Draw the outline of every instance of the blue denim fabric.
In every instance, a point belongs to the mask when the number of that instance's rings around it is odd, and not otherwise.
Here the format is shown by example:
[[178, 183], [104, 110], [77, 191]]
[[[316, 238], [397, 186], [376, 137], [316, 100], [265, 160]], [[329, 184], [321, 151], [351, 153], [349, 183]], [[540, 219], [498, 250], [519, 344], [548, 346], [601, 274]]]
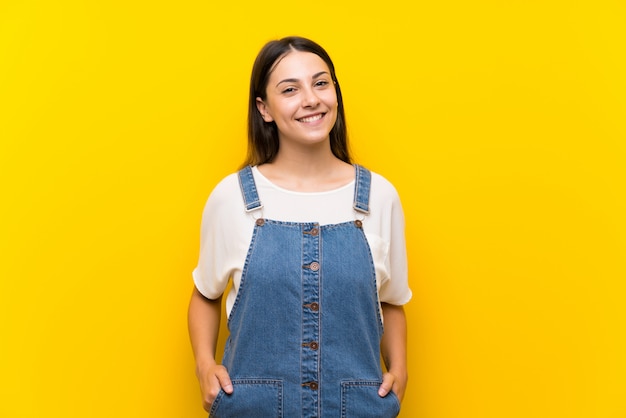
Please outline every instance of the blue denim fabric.
[[[381, 399], [376, 392], [382, 381], [379, 347], [383, 330], [379, 307], [374, 266], [361, 221], [352, 221], [334, 225], [323, 225], [260, 219], [256, 223], [243, 270], [239, 291], [228, 321], [230, 333], [224, 352], [223, 362], [233, 380], [234, 391], [230, 396], [221, 391], [210, 410], [210, 417], [310, 417], [383, 418], [398, 416], [400, 404], [394, 393]], [[354, 166], [357, 173], [355, 184], [355, 209], [367, 213], [371, 173], [362, 167]], [[250, 168], [241, 170], [239, 178], [247, 210], [254, 210], [261, 206]]]

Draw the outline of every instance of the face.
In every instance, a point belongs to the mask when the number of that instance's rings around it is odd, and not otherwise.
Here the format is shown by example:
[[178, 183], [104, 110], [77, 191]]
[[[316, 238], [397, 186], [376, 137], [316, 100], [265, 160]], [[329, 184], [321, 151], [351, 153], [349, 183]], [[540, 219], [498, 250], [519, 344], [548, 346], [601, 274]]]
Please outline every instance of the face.
[[266, 90], [266, 99], [256, 98], [257, 108], [266, 122], [275, 122], [278, 129], [279, 140], [282, 145], [287, 141], [300, 144], [313, 144], [328, 141], [330, 132], [336, 122], [338, 105], [336, 91], [327, 64], [317, 55], [309, 52], [293, 51], [286, 55], [278, 62], [270, 76]]

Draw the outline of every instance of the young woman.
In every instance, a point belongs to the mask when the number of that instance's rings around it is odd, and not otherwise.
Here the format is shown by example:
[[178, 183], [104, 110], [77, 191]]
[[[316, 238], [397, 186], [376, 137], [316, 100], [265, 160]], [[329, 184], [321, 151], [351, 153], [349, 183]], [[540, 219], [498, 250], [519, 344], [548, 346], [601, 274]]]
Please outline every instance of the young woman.
[[[290, 37], [267, 43], [257, 57], [252, 70], [249, 103], [249, 153], [244, 168], [221, 181], [211, 193], [203, 214], [200, 257], [193, 274], [195, 286], [189, 306], [189, 330], [205, 409], [214, 417], [397, 417], [407, 381], [406, 352], [406, 322], [403, 306], [412, 296], [408, 286], [403, 213], [397, 192], [385, 178], [351, 162], [348, 147], [343, 102], [333, 63], [324, 49], [306, 38]], [[221, 299], [230, 278], [233, 284], [226, 298], [229, 334], [221, 364], [214, 358], [222, 308]], [[383, 373], [380, 362], [381, 353], [388, 372]]]

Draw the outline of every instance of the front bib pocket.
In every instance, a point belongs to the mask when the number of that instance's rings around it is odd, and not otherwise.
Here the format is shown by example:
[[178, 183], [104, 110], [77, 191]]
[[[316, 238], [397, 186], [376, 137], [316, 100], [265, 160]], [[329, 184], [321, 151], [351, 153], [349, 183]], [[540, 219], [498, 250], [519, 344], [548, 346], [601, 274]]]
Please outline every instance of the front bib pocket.
[[273, 379], [249, 378], [247, 379], [232, 379], [234, 389], [232, 394], [228, 395], [222, 389], [214, 401], [208, 417], [217, 418], [254, 417], [283, 418], [283, 386], [281, 380]]
[[392, 418], [398, 416], [400, 409], [400, 403], [395, 393], [391, 392], [386, 397], [381, 397], [377, 394], [382, 381], [361, 380], [341, 381], [341, 418]]

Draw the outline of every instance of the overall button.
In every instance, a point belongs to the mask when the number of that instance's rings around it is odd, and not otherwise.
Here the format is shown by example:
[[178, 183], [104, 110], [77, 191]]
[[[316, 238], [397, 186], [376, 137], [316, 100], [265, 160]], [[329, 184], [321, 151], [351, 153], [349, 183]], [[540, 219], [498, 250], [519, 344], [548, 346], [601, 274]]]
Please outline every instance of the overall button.
[[357, 228], [362, 228], [362, 221], [360, 220], [355, 220], [354, 223]]
[[317, 262], [312, 262], [309, 266], [309, 268], [313, 271], [318, 271], [320, 267], [320, 264]]
[[310, 310], [315, 312], [319, 311], [319, 304], [316, 302], [312, 302], [314, 303], [306, 304], [302, 305], [306, 308], [310, 309]]
[[308, 347], [313, 350], [317, 350], [319, 348], [319, 344], [317, 342], [313, 341], [314, 342], [304, 343], [301, 345], [304, 347]]
[[260, 218], [256, 220], [256, 225], [259, 226], [263, 226], [265, 222], [266, 221], [262, 218]]
[[308, 383], [303, 383], [302, 386], [304, 386], [308, 387], [313, 390], [317, 390], [318, 388], [319, 387], [317, 382], [306, 382]]
[[313, 228], [312, 230], [311, 228], [310, 234], [313, 236], [317, 236], [319, 233], [319, 229], [317, 228]]

